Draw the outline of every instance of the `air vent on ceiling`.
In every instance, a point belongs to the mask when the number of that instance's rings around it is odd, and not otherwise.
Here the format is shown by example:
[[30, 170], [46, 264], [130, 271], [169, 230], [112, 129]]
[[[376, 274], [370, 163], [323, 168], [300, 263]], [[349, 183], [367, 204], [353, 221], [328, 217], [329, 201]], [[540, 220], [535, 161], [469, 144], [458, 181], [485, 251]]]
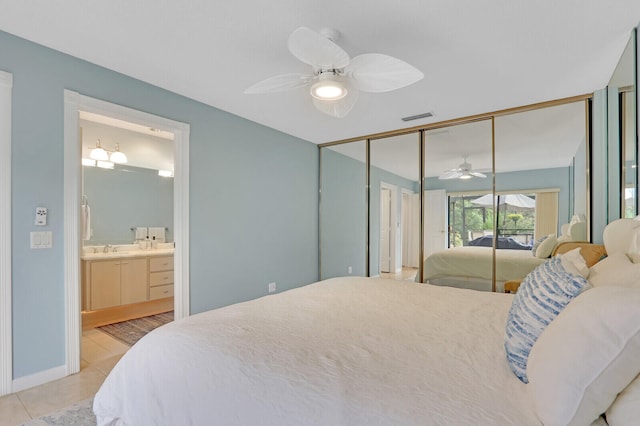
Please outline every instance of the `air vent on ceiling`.
[[430, 112], [420, 114], [406, 117], [403, 117], [402, 120], [405, 121], [410, 121], [419, 119], [432, 117], [434, 115]]

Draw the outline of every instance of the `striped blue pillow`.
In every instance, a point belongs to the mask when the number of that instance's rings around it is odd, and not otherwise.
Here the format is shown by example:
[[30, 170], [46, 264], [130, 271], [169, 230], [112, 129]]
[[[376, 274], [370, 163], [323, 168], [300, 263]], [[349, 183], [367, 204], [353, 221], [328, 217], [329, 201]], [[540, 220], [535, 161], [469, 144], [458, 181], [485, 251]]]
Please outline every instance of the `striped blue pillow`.
[[567, 304], [589, 286], [588, 281], [583, 277], [569, 273], [562, 265], [560, 257], [557, 256], [540, 265], [525, 277], [515, 297], [508, 314], [505, 338], [505, 348], [508, 361], [512, 370], [521, 381], [528, 383], [526, 372], [527, 361], [531, 349], [542, 332], [561, 311], [565, 308]]

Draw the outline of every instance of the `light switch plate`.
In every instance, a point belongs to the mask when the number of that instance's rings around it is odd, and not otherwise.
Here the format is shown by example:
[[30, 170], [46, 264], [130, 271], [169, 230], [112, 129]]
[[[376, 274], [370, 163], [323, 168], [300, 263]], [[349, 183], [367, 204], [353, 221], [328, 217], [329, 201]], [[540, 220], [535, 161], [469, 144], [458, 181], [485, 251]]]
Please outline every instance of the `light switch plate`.
[[30, 249], [41, 249], [52, 248], [52, 231], [46, 231], [44, 232], [30, 232]]

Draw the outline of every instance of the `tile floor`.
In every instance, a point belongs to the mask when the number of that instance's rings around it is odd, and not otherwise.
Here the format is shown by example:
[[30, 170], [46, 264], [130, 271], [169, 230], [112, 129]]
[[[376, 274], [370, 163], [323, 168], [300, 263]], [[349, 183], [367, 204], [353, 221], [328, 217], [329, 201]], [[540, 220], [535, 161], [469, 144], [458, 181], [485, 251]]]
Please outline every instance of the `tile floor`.
[[388, 278], [398, 280], [411, 280], [415, 279], [418, 269], [414, 268], [403, 267], [401, 272], [395, 273], [380, 273], [380, 278]]
[[59, 380], [9, 395], [0, 398], [0, 426], [15, 426], [30, 420], [56, 411], [93, 396], [97, 391], [108, 374], [129, 347], [97, 329], [83, 331], [81, 350], [81, 371], [77, 374], [69, 376]]

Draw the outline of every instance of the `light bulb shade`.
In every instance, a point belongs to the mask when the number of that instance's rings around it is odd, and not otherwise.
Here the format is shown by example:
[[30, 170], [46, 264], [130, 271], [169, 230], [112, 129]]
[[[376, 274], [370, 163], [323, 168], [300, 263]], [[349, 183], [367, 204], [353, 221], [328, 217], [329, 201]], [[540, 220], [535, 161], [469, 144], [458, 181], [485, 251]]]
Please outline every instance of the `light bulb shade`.
[[99, 146], [98, 146], [92, 150], [90, 154], [90, 158], [95, 160], [102, 161], [106, 161], [110, 158], [108, 154], [104, 149]]
[[458, 178], [464, 180], [471, 179], [473, 176], [471, 174], [467, 173], [464, 173]]
[[110, 161], [114, 163], [120, 164], [124, 164], [128, 162], [126, 155], [123, 153], [117, 150], [110, 155], [109, 160]]
[[347, 96], [348, 92], [347, 88], [339, 81], [332, 79], [326, 78], [328, 79], [323, 79], [315, 83], [311, 86], [310, 92], [312, 96], [316, 99], [324, 101], [329, 101], [338, 100], [343, 98]]

